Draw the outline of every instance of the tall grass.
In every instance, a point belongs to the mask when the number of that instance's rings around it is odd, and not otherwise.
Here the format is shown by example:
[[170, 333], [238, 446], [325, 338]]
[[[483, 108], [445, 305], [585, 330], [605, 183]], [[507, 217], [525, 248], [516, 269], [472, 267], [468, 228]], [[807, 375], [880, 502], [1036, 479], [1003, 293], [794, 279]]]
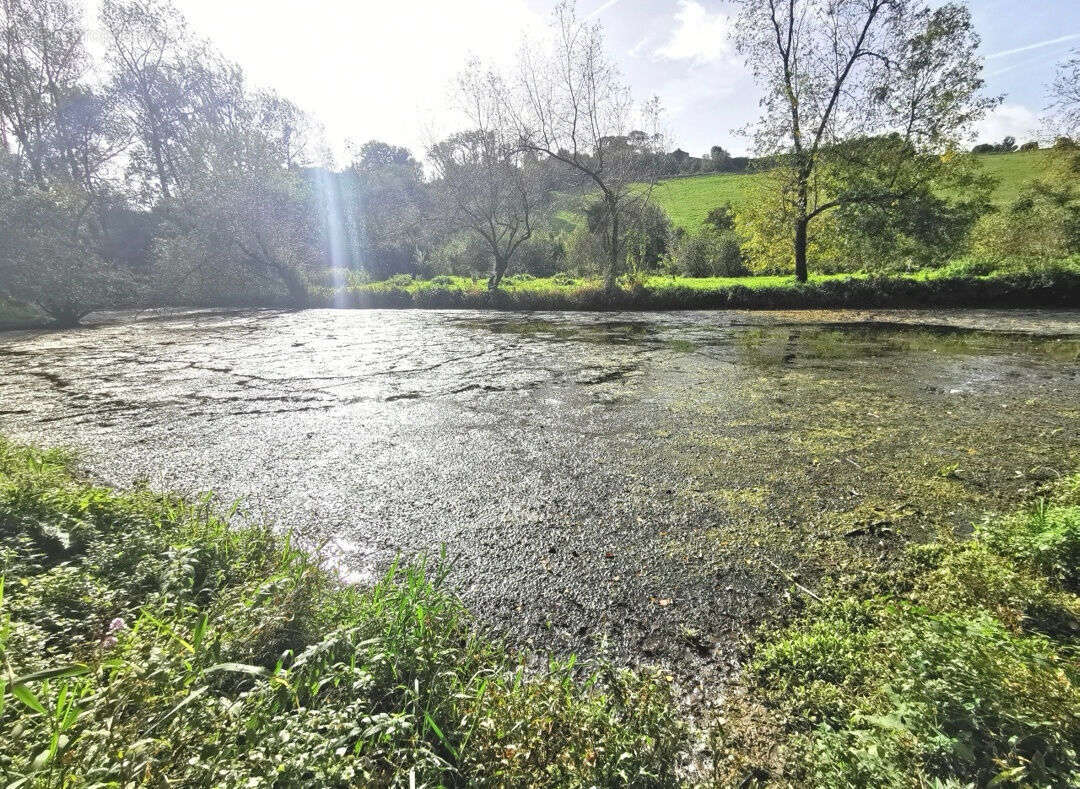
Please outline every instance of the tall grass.
[[0, 774], [8, 785], [344, 786], [349, 785], [671, 785], [684, 731], [675, 719], [667, 683], [657, 676], [552, 660], [543, 671], [526, 671], [522, 660], [480, 634], [459, 601], [442, 587], [442, 567], [420, 561], [394, 566], [369, 590], [344, 586], [321, 567], [317, 557], [264, 528], [232, 528], [212, 513], [209, 500], [190, 502], [144, 490], [118, 494], [83, 483], [68, 473], [65, 456], [0, 443], [0, 520], [6, 537], [0, 556], [3, 587], [0, 651], [5, 668], [0, 726]]

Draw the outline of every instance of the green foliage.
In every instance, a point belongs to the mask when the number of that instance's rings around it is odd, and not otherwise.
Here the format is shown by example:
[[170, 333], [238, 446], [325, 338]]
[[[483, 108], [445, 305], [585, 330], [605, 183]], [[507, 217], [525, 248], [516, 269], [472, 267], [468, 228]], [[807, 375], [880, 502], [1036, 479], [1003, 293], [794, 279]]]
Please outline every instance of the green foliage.
[[670, 784], [682, 738], [666, 683], [654, 675], [552, 661], [546, 671], [529, 671], [500, 645], [480, 637], [459, 601], [442, 588], [443, 571], [420, 562], [395, 566], [369, 590], [343, 586], [309, 553], [265, 528], [233, 528], [213, 514], [209, 496], [196, 504], [143, 490], [121, 495], [72, 479], [62, 453], [35, 451], [0, 442], [0, 523], [3, 527], [0, 651], [4, 664], [0, 773], [6, 782], [37, 786], [160, 784], [195, 785], [429, 785], [433, 784], [576, 785]]
[[1080, 187], [1076, 186], [1080, 178], [1080, 155], [1073, 151], [1056, 149], [1044, 153], [1043, 160], [1045, 165], [1041, 175], [1022, 189], [1006, 210], [983, 218], [973, 232], [972, 247], [975, 254], [988, 259], [1062, 257], [1080, 252]]
[[982, 785], [1075, 785], [1080, 778], [1080, 668], [1077, 658], [1080, 599], [1074, 593], [1080, 517], [1075, 506], [1045, 503], [1032, 512], [982, 524], [971, 541], [938, 543], [910, 548], [898, 569], [861, 582], [839, 582], [785, 628], [764, 633], [749, 670], [756, 696], [781, 714], [773, 736], [785, 741], [788, 778], [805, 784], [839, 786]]
[[1030, 512], [1005, 520], [984, 522], [977, 530], [978, 537], [994, 550], [1074, 591], [1080, 591], [1080, 506], [1050, 506], [1042, 500]]
[[[956, 154], [936, 155], [918, 154], [894, 136], [855, 139], [830, 149], [828, 158], [819, 166], [815, 182], [815, 204], [820, 212], [810, 222], [808, 256], [815, 270], [827, 273], [865, 271], [875, 273], [915, 270], [940, 263], [964, 251], [970, 229], [979, 216], [989, 211], [992, 180], [983, 173], [975, 157]], [[776, 273], [794, 270], [792, 242], [797, 212], [795, 170], [780, 163], [753, 183], [754, 196], [737, 209], [735, 226], [752, 271]]]
[[856, 275], [815, 275], [804, 285], [782, 276], [706, 277], [638, 276], [633, 283], [607, 291], [585, 271], [585, 278], [564, 272], [549, 278], [507, 283], [495, 294], [473, 278], [455, 277], [437, 282], [403, 277], [377, 282], [352, 281], [343, 289], [322, 294], [326, 304], [359, 308], [520, 309], [674, 309], [880, 307], [1072, 306], [1080, 296], [1080, 256], [1057, 260], [1008, 260], [997, 263], [968, 258], [938, 269], [888, 277], [871, 277]]
[[95, 197], [76, 184], [60, 181], [45, 186], [19, 185], [8, 165], [10, 158], [5, 151], [0, 151], [0, 271], [0, 297], [37, 306], [60, 325], [73, 325], [94, 309], [121, 304], [134, 288], [130, 273], [105, 257], [100, 250], [101, 229], [91, 208]]
[[686, 234], [678, 241], [675, 252], [675, 262], [678, 272], [688, 277], [738, 277], [748, 273], [743, 265], [737, 236], [730, 230], [720, 230], [708, 224], [696, 233]]

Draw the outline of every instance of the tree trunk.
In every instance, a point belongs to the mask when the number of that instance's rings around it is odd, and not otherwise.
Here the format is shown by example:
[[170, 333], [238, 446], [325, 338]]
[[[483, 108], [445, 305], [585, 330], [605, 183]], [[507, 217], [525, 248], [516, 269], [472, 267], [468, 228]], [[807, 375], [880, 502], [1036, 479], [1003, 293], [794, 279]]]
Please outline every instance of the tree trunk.
[[806, 282], [808, 278], [807, 255], [808, 197], [808, 185], [810, 174], [809, 168], [802, 168], [798, 173], [797, 198], [794, 241], [795, 273], [797, 281]]
[[619, 222], [618, 218], [617, 207], [613, 202], [609, 201], [609, 208], [611, 216], [611, 236], [608, 268], [605, 279], [605, 287], [608, 292], [613, 292], [616, 288], [616, 282], [618, 274], [619, 250]]
[[155, 130], [151, 135], [152, 151], [155, 161], [155, 166], [163, 198], [167, 200], [171, 198], [163, 156], [161, 143]]
[[806, 282], [808, 278], [807, 255], [807, 231], [808, 221], [804, 216], [796, 217], [795, 224], [794, 251], [795, 259], [795, 275], [798, 282]]
[[508, 260], [496, 256], [494, 260], [493, 269], [488, 281], [488, 290], [494, 290], [498, 289], [508, 267]]

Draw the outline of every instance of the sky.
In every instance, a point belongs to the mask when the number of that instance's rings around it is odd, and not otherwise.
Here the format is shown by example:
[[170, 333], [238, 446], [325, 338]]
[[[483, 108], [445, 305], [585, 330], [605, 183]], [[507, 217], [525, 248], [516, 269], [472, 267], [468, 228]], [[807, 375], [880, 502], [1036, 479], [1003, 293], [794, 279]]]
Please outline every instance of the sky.
[[[455, 123], [448, 96], [453, 77], [470, 56], [508, 64], [523, 34], [542, 34], [551, 16], [552, 0], [310, 0], [300, 3], [269, 0], [174, 0], [197, 32], [212, 40], [225, 55], [243, 66], [254, 84], [275, 88], [321, 120], [332, 149], [342, 154], [348, 141], [378, 139], [410, 147], [418, 156], [436, 135], [451, 131]], [[735, 131], [757, 118], [757, 94], [752, 80], [728, 41], [731, 7], [723, 0], [578, 0], [578, 13], [604, 25], [608, 47], [638, 99], [661, 96], [672, 147], [678, 146], [698, 156], [717, 143], [735, 154], [746, 153], [747, 141]], [[1008, 133], [1022, 142], [1037, 134], [1055, 64], [1080, 43], [1080, 0], [969, 0], [976, 26], [982, 38], [987, 93], [1006, 96], [1003, 104], [976, 130], [979, 141], [998, 141]], [[96, 0], [89, 0], [88, 12], [93, 14]]]

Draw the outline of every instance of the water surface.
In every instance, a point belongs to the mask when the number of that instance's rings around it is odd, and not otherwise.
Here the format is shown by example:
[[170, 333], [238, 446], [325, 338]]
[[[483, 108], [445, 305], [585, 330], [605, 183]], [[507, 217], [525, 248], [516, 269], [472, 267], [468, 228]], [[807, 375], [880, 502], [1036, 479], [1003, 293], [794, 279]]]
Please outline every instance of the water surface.
[[354, 579], [363, 580], [396, 555], [446, 550], [455, 566], [450, 578], [483, 622], [521, 644], [563, 651], [604, 651], [623, 661], [665, 662], [689, 677], [724, 673], [734, 665], [739, 637], [787, 599], [791, 576], [811, 585], [821, 572], [855, 572], [893, 556], [901, 542], [964, 529], [986, 512], [1006, 509], [1080, 462], [1080, 317], [1075, 313], [915, 312], [867, 313], [504, 313], [407, 311], [308, 311], [115, 316], [100, 325], [72, 331], [0, 333], [0, 432], [19, 439], [78, 447], [92, 475], [119, 486], [139, 481], [188, 492], [214, 490], [225, 503], [241, 497], [249, 514], [299, 531], [313, 544], [329, 542]]

